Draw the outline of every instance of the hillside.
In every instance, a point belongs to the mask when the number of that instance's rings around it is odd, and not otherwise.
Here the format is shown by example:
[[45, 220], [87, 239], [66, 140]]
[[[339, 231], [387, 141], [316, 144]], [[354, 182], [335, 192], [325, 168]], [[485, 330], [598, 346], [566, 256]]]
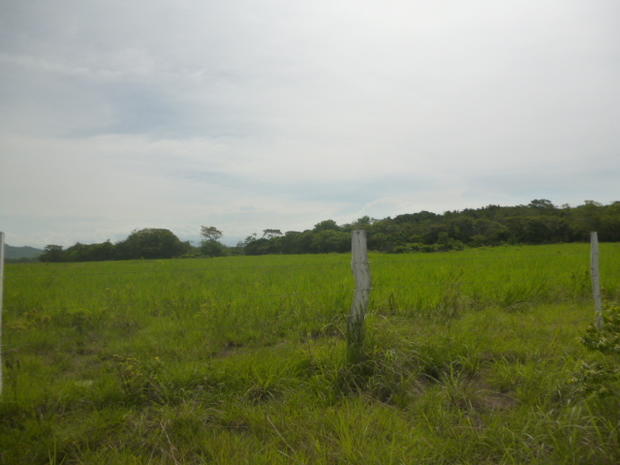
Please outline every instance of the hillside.
[[5, 244], [5, 258], [8, 260], [31, 259], [34, 259], [40, 256], [43, 252], [43, 250], [27, 246], [17, 247]]

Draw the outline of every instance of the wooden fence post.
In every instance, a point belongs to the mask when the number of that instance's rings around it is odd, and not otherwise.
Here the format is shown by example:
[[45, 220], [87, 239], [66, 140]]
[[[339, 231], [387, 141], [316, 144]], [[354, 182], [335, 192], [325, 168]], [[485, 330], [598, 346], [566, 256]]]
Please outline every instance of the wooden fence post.
[[365, 328], [365, 315], [369, 304], [371, 287], [371, 279], [368, 261], [366, 231], [364, 230], [354, 230], [352, 233], [352, 269], [356, 282], [356, 286], [355, 295], [348, 321], [347, 334], [347, 362], [354, 364], [360, 362], [364, 357], [363, 348]]
[[4, 267], [5, 244], [4, 243], [4, 232], [0, 232], [0, 396], [2, 395], [3, 387], [3, 371], [2, 348], [2, 318], [3, 296]]
[[602, 306], [602, 301], [600, 284], [599, 263], [599, 245], [597, 232], [590, 232], [591, 252], [591, 275], [594, 301], [595, 305], [595, 325], [597, 329], [601, 329], [603, 325]]

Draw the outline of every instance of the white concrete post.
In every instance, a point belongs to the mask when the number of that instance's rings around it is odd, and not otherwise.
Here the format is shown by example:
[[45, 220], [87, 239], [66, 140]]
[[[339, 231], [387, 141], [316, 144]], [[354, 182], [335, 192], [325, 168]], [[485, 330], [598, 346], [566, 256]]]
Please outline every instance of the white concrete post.
[[367, 250], [366, 230], [354, 230], [352, 233], [352, 269], [356, 282], [356, 286], [355, 295], [348, 321], [347, 334], [347, 358], [350, 363], [358, 363], [363, 357], [363, 346], [365, 327], [365, 315], [369, 304], [371, 288], [371, 281]]
[[594, 301], [595, 305], [595, 325], [597, 329], [601, 329], [603, 325], [602, 306], [602, 301], [600, 284], [599, 261], [599, 245], [597, 232], [591, 232], [590, 236], [591, 246], [591, 275]]
[[3, 387], [3, 370], [2, 347], [2, 318], [3, 296], [4, 269], [4, 254], [5, 256], [4, 232], [0, 232], [0, 396], [2, 395]]

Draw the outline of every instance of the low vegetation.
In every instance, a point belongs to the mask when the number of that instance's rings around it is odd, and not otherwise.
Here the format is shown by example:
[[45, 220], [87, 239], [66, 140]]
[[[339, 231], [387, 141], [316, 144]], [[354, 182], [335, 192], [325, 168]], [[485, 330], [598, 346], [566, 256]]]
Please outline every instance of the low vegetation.
[[620, 300], [620, 244], [601, 244], [603, 288], [607, 305], [604, 332], [594, 330], [587, 244], [481, 248], [434, 254], [370, 254], [373, 291], [367, 326], [366, 358], [357, 366], [346, 365], [344, 332], [354, 287], [347, 254], [220, 257], [210, 260], [147, 260], [88, 263], [8, 264], [6, 270], [4, 332], [5, 387], [0, 406], [0, 464], [382, 464], [620, 464], [620, 416], [617, 333], [620, 318], [612, 303]]

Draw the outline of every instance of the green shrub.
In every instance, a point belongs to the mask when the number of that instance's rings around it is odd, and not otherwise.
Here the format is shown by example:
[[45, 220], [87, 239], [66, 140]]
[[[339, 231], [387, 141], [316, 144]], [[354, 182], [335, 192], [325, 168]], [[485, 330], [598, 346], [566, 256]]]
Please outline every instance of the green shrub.
[[620, 306], [613, 306], [605, 310], [603, 317], [603, 326], [598, 330], [593, 323], [588, 327], [581, 341], [589, 350], [599, 352], [606, 356], [600, 361], [582, 361], [579, 365], [577, 373], [572, 381], [577, 387], [577, 391], [582, 394], [600, 397], [606, 397], [612, 395], [616, 390], [620, 381]]

